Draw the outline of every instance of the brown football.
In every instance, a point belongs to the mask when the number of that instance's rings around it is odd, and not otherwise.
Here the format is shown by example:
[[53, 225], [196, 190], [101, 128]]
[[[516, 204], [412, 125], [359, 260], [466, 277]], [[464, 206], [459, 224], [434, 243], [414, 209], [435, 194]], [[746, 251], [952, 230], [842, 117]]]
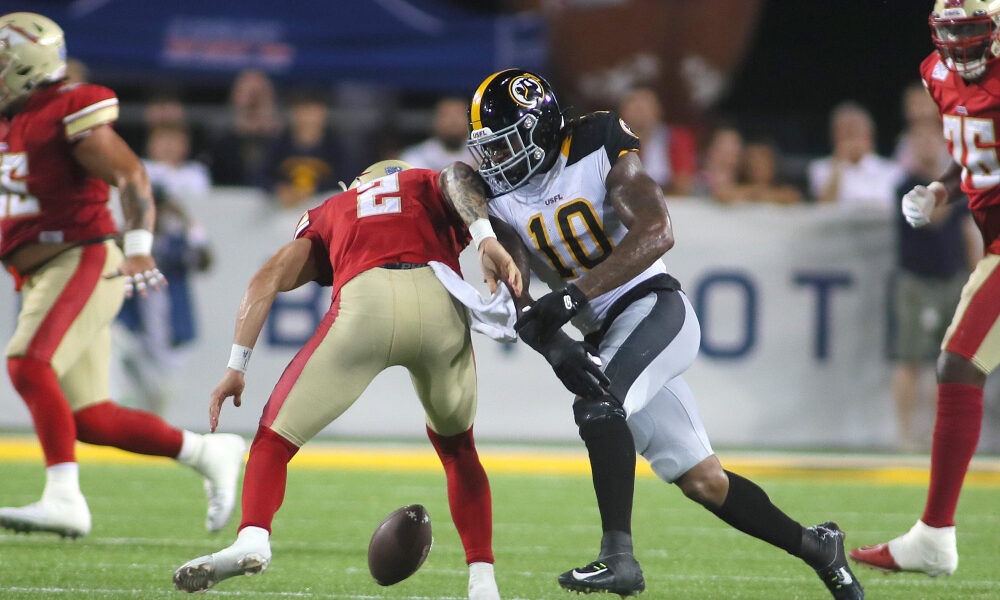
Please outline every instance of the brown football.
[[407, 578], [417, 571], [428, 555], [433, 541], [430, 518], [425, 508], [419, 504], [412, 504], [392, 512], [381, 522], [372, 535], [368, 552], [368, 562], [371, 575], [379, 585], [386, 586], [395, 584]]

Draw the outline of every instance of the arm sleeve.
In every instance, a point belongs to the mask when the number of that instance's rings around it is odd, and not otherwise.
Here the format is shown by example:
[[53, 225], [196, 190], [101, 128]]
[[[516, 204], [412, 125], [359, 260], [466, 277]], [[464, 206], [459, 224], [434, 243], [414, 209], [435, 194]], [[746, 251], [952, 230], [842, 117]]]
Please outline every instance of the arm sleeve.
[[86, 136], [96, 127], [114, 122], [119, 117], [119, 109], [118, 100], [113, 91], [105, 87], [94, 85], [79, 85], [66, 91], [63, 100], [66, 104], [65, 115], [62, 119], [63, 131], [67, 140], [74, 141]]
[[625, 122], [617, 112], [611, 111], [607, 114], [607, 120], [604, 138], [604, 145], [611, 167], [615, 164], [619, 157], [628, 152], [638, 151], [640, 147], [640, 140], [629, 128]]
[[312, 244], [311, 253], [319, 274], [314, 281], [323, 286], [331, 286], [333, 282], [333, 270], [331, 265], [327, 243], [315, 225], [322, 221], [322, 216], [318, 208], [304, 212], [296, 227], [294, 239], [308, 239]]
[[440, 205], [450, 227], [459, 250], [463, 249], [470, 243], [472, 239], [467, 227], [461, 217], [450, 202], [446, 199], [440, 188], [438, 177], [440, 172], [428, 170], [425, 176], [428, 192]]

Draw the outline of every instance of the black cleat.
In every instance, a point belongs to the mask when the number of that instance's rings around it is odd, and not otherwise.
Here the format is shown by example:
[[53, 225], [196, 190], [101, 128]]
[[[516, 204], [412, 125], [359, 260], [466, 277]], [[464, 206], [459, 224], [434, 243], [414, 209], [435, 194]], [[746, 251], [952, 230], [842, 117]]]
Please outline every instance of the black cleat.
[[837, 600], [864, 600], [864, 589], [848, 565], [844, 544], [845, 535], [834, 521], [807, 528], [807, 532], [812, 534], [809, 556], [804, 556], [804, 560], [815, 570], [833, 596]]
[[558, 581], [561, 587], [568, 590], [586, 593], [599, 592], [606, 592], [619, 594], [623, 597], [637, 595], [645, 589], [645, 585], [640, 565], [631, 553], [618, 553], [601, 558], [583, 567], [568, 571], [558, 576]]

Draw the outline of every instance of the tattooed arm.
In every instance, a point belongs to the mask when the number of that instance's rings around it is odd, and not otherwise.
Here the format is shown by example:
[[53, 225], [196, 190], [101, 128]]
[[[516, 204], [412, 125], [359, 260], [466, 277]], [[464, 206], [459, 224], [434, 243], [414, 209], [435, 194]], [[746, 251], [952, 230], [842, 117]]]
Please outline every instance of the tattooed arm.
[[484, 280], [492, 293], [496, 290], [497, 282], [501, 280], [508, 282], [515, 296], [520, 295], [522, 288], [522, 276], [513, 259], [498, 241], [490, 225], [487, 207], [486, 192], [486, 184], [475, 170], [465, 163], [455, 162], [440, 172], [438, 182], [443, 196], [460, 216], [472, 234], [478, 249]]
[[[155, 221], [155, 210], [149, 178], [141, 161], [118, 134], [107, 124], [95, 128], [72, 148], [74, 157], [87, 173], [119, 188], [120, 198], [125, 224], [126, 236], [138, 234], [138, 239], [151, 239]], [[146, 244], [139, 244], [138, 252], [133, 252], [126, 242], [126, 258], [117, 273], [135, 281], [135, 285], [140, 294], [145, 295], [145, 289], [147, 285], [155, 289], [166, 282], [158, 270]]]

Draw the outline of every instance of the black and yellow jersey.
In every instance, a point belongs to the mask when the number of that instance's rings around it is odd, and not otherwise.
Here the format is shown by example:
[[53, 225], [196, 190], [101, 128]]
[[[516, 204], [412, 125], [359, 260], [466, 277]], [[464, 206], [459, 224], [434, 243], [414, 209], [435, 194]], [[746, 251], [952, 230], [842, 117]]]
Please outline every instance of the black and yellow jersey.
[[[622, 154], [639, 150], [639, 140], [616, 112], [594, 112], [568, 123], [559, 158], [547, 172], [536, 174], [521, 187], [492, 199], [489, 204], [490, 215], [512, 225], [531, 252], [531, 268], [551, 289], [559, 289], [602, 262], [627, 232], [610, 202], [606, 202], [605, 178]], [[667, 270], [659, 259], [629, 283], [591, 300], [573, 322], [584, 334], [597, 329], [611, 304], [640, 282]]]

